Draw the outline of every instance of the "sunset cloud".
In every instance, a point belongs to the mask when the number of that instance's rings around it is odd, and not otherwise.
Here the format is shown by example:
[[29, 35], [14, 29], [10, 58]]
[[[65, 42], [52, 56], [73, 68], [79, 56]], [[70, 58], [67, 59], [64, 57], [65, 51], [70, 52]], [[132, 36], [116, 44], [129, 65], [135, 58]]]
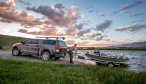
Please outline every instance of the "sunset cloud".
[[71, 37], [75, 37], [77, 33], [77, 31], [75, 27], [68, 27], [66, 30], [65, 35]]
[[54, 4], [56, 5], [52, 5], [44, 6], [43, 5], [36, 7], [28, 7], [27, 10], [30, 10], [41, 14], [47, 17], [49, 21], [48, 21], [49, 23], [54, 25], [57, 26], [55, 25], [60, 26], [67, 27], [72, 25], [73, 26], [76, 22], [79, 17], [79, 15], [77, 7], [73, 6], [72, 5], [69, 9], [65, 8], [62, 4]]
[[36, 27], [37, 25], [41, 25], [42, 23], [43, 22], [39, 21], [40, 20], [31, 15], [28, 15], [25, 11], [21, 12], [17, 11], [8, 11], [4, 12], [0, 11], [0, 17], [3, 19], [5, 20], [3, 20], [0, 21], [2, 21], [6, 20], [5, 21], [5, 23], [7, 19], [7, 22], [11, 22], [18, 23], [25, 27]]
[[18, 32], [25, 33], [27, 33], [28, 30], [24, 29], [19, 29]]
[[91, 29], [84, 29], [86, 30], [82, 30], [78, 32], [78, 36], [84, 36], [84, 34], [89, 33], [90, 33]]
[[85, 29], [84, 28], [84, 24], [82, 23], [79, 24], [74, 26], [78, 29], [79, 30]]
[[125, 32], [138, 32], [139, 30], [146, 29], [146, 23], [142, 23], [144, 24], [133, 24], [125, 26], [118, 27], [116, 30], [116, 31]]
[[12, 23], [12, 21], [2, 18], [0, 18], [0, 22], [11, 23]]
[[96, 32], [98, 33], [91, 33], [85, 37], [91, 38], [94, 38], [98, 36], [101, 36], [103, 34]]
[[39, 35], [50, 36], [62, 36], [63, 34], [56, 31], [58, 30], [53, 27], [52, 28], [48, 26], [43, 26], [45, 27], [41, 27], [39, 30], [35, 31], [29, 31], [25, 29], [20, 29], [18, 32], [29, 34], [35, 35]]
[[103, 39], [104, 37], [105, 36], [101, 35], [96, 37], [96, 41], [99, 41]]
[[6, 2], [0, 2], [0, 10], [3, 11], [9, 10], [14, 8], [15, 7], [15, 3], [14, 0], [9, 0]]
[[73, 40], [67, 40], [66, 43], [67, 45], [72, 46], [74, 46], [72, 45], [76, 42]]
[[[25, 12], [27, 11], [21, 11], [23, 12], [19, 11], [18, 11], [12, 8], [16, 7], [15, 6], [15, 4], [14, 0], [10, 0], [6, 2], [0, 2], [0, 20], [1, 22], [14, 23], [18, 23], [25, 27], [37, 27], [35, 26], [40, 25], [44, 22], [38, 21], [40, 20], [34, 17], [35, 16], [30, 15], [27, 13]], [[11, 10], [12, 9], [14, 10]]]
[[91, 43], [91, 42], [87, 45], [90, 46], [101, 47], [105, 47], [109, 46], [116, 45], [119, 43], [115, 41], [101, 41], [99, 42], [92, 43], [94, 42]]

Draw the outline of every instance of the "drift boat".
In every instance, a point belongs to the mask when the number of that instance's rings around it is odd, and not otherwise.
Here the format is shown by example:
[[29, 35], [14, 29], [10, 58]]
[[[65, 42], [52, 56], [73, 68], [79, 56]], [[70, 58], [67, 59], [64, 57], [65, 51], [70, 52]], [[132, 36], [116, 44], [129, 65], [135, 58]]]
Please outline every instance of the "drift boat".
[[122, 57], [123, 56], [118, 57], [108, 56], [99, 56], [95, 54], [86, 53], [85, 55], [93, 60], [97, 61], [96, 62], [96, 64], [102, 64], [106, 65], [110, 67], [119, 66], [128, 66], [128, 64], [126, 62], [130, 59], [126, 58]]

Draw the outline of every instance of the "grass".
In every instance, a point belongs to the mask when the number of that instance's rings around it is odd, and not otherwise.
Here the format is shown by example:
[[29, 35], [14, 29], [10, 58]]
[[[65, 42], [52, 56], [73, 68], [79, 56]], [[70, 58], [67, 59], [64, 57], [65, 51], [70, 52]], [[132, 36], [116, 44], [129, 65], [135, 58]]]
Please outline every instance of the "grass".
[[132, 72], [126, 71], [124, 71], [120, 69], [114, 68], [110, 68], [98, 66], [81, 65], [63, 64], [53, 64], [46, 62], [39, 63], [35, 62], [31, 62], [7, 60], [0, 59], [0, 84], [146, 84], [146, 77], [145, 73], [140, 74]]

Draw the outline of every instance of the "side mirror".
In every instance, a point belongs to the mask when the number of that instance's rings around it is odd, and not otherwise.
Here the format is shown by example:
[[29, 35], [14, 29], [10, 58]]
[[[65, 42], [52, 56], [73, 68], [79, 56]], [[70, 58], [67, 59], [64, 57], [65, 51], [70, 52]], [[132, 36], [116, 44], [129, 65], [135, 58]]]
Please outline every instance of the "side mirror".
[[20, 42], [23, 44], [25, 44], [25, 42], [23, 41]]

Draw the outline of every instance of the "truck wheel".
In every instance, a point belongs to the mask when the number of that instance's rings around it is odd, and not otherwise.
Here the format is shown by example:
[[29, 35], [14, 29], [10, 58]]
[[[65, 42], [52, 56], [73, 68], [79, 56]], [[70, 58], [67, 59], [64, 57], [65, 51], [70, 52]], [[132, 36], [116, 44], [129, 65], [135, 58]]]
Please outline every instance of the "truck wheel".
[[48, 61], [50, 57], [50, 53], [48, 51], [44, 51], [43, 53], [42, 51], [42, 60], [47, 61]]
[[114, 64], [112, 63], [108, 63], [108, 67], [114, 67]]
[[20, 53], [18, 49], [19, 48], [13, 48], [12, 51], [12, 55], [14, 56], [18, 56]]

